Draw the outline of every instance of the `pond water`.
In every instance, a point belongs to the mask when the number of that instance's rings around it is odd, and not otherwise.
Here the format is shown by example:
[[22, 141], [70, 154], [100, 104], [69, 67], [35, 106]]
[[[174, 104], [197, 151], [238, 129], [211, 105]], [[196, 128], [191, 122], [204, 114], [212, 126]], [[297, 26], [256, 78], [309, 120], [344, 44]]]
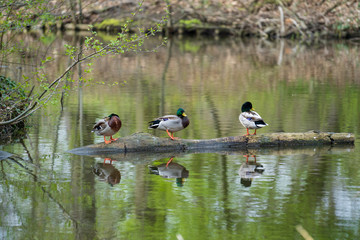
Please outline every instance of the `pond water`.
[[[269, 126], [258, 130], [258, 134], [274, 132], [302, 132], [312, 130], [339, 132], [351, 132], [360, 138], [360, 71], [359, 46], [352, 42], [321, 42], [311, 45], [285, 41], [271, 42], [260, 40], [222, 39], [172, 39], [166, 47], [159, 49], [157, 53], [131, 54], [96, 59], [89, 77], [94, 79], [85, 86], [75, 88], [76, 82], [65, 97], [63, 111], [58, 100], [32, 116], [26, 138], [11, 144], [0, 146], [0, 150], [13, 153], [13, 157], [0, 161], [0, 217], [0, 239], [278, 239], [302, 239], [302, 228], [315, 239], [358, 239], [360, 235], [360, 152], [358, 139], [354, 146], [318, 147], [314, 146], [291, 149], [258, 149], [227, 152], [199, 152], [111, 155], [103, 157], [74, 155], [66, 152], [74, 148], [104, 141], [102, 137], [95, 136], [90, 131], [95, 121], [116, 112], [124, 123], [116, 137], [128, 136], [136, 132], [146, 132], [166, 138], [166, 133], [147, 130], [147, 122], [160, 115], [174, 114], [179, 107], [184, 108], [190, 119], [189, 127], [174, 135], [181, 138], [200, 139], [241, 135], [247, 133], [238, 120], [243, 102], [250, 100]], [[62, 53], [64, 43], [76, 42], [76, 36], [57, 36], [29, 37], [27, 45], [52, 53]], [[22, 67], [8, 65], [2, 72], [15, 78], [31, 72], [35, 58], [28, 58]], [[58, 54], [46, 70], [49, 76], [58, 76], [68, 63], [67, 56]], [[73, 78], [78, 79], [75, 71]]]

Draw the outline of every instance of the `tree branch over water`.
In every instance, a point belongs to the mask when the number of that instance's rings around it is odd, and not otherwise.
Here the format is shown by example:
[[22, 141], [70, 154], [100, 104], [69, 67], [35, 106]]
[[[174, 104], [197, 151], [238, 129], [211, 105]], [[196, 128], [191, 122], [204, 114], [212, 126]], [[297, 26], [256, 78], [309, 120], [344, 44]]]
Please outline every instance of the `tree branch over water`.
[[[90, 61], [96, 58], [112, 54], [122, 54], [126, 52], [139, 52], [150, 51], [141, 49], [145, 40], [153, 36], [160, 31], [163, 24], [167, 21], [166, 17], [163, 17], [162, 21], [149, 29], [138, 29], [139, 32], [134, 34], [130, 34], [129, 27], [133, 21], [129, 19], [122, 28], [122, 32], [118, 34], [118, 39], [105, 45], [94, 37], [96, 37], [97, 33], [91, 30], [91, 26], [89, 26], [92, 33], [92, 37], [87, 37], [83, 45], [77, 48], [77, 47], [69, 45], [65, 45], [66, 49], [66, 53], [72, 61], [68, 66], [58, 77], [48, 84], [43, 84], [47, 80], [45, 76], [40, 76], [39, 78], [43, 89], [30, 100], [26, 108], [17, 115], [6, 120], [0, 121], [0, 126], [15, 124], [25, 119], [48, 103], [51, 98], [56, 94], [63, 81], [74, 68], [81, 63], [86, 61]], [[45, 67], [45, 63], [52, 61], [52, 57], [49, 57], [45, 60], [43, 60], [41, 65], [38, 69], [38, 72]], [[133, 17], [141, 12], [143, 1], [138, 4], [138, 9], [133, 13]], [[164, 41], [156, 47], [150, 50], [152, 52], [165, 43]]]

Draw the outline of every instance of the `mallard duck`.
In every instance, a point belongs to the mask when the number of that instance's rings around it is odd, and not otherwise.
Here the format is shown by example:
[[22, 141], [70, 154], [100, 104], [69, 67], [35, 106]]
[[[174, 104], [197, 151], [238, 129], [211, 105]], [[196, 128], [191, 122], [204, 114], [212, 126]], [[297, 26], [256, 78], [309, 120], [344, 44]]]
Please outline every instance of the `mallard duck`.
[[[121, 178], [121, 174], [119, 170], [114, 167], [111, 163], [111, 162], [115, 160], [109, 159], [104, 159], [104, 163], [96, 163], [93, 167], [93, 173], [98, 176], [100, 181], [104, 181], [110, 184], [110, 186], [113, 186], [120, 183]], [[110, 163], [105, 163], [106, 160], [110, 160]]]
[[[92, 132], [100, 136], [104, 136], [105, 145], [106, 144], [108, 144], [112, 142], [112, 141], [116, 141], [118, 139], [113, 139], [112, 136], [117, 133], [120, 129], [122, 124], [120, 119], [118, 115], [113, 113], [106, 117], [98, 121], [93, 127]], [[110, 136], [110, 140], [107, 141], [105, 137], [107, 136]]]
[[248, 161], [249, 155], [244, 155], [245, 158], [246, 156], [246, 162], [241, 164], [239, 171], [239, 173], [241, 180], [240, 182], [246, 187], [250, 187], [254, 178], [256, 178], [260, 177], [265, 170], [264, 166], [256, 162], [256, 156], [254, 155], [252, 155], [254, 159], [253, 161]]
[[177, 163], [173, 162], [172, 161], [174, 157], [171, 157], [169, 161], [166, 163], [161, 164], [156, 166], [149, 166], [150, 173], [153, 174], [159, 175], [165, 178], [176, 178], [176, 184], [181, 187], [182, 187], [185, 180], [185, 178], [189, 178], [189, 171], [183, 166]]
[[175, 140], [174, 135], [173, 137], [174, 132], [180, 131], [188, 126], [190, 122], [186, 114], [185, 113], [184, 109], [180, 108], [179, 108], [176, 115], [168, 115], [160, 117], [154, 120], [149, 122], [149, 129], [157, 129], [161, 130], [166, 131], [169, 136], [172, 140]]
[[260, 128], [267, 126], [268, 124], [265, 123], [259, 114], [255, 112], [252, 106], [252, 103], [248, 102], [245, 102], [242, 106], [241, 111], [242, 109], [242, 113], [239, 115], [239, 119], [242, 125], [247, 129], [247, 134], [245, 135], [250, 135], [249, 133], [249, 129], [255, 129], [255, 131], [253, 135], [256, 135], [256, 131], [259, 127]]

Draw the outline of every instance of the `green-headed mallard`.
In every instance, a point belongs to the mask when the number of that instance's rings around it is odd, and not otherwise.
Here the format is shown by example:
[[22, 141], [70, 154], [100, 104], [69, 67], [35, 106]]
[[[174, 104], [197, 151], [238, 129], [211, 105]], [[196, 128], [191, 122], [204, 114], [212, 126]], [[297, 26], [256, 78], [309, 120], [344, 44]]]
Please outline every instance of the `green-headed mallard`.
[[[100, 136], [104, 136], [105, 145], [106, 144], [108, 144], [112, 142], [112, 141], [116, 141], [118, 139], [113, 139], [112, 136], [117, 133], [120, 129], [122, 124], [120, 119], [118, 115], [113, 113], [106, 117], [98, 121], [93, 127], [92, 132]], [[105, 136], [110, 136], [110, 140], [108, 141], [106, 140]]]
[[189, 177], [189, 171], [183, 166], [177, 163], [173, 162], [172, 161], [174, 157], [172, 157], [167, 161], [169, 162], [165, 163], [155, 166], [149, 166], [150, 173], [153, 174], [159, 175], [165, 178], [176, 178], [176, 182], [177, 186], [182, 187], [185, 181], [186, 180], [184, 179]]
[[179, 108], [176, 115], [168, 115], [160, 117], [154, 120], [149, 122], [149, 129], [157, 129], [161, 130], [166, 131], [169, 136], [172, 140], [175, 140], [173, 133], [181, 130], [185, 128], [189, 125], [190, 122], [184, 110], [185, 109]]
[[250, 187], [254, 178], [256, 178], [260, 177], [265, 170], [264, 166], [259, 163], [256, 162], [256, 156], [254, 155], [252, 155], [254, 159], [255, 160], [248, 160], [249, 156], [250, 155], [244, 155], [245, 158], [246, 156], [246, 162], [242, 163], [239, 170], [240, 179], [241, 184], [245, 187]]
[[239, 119], [242, 125], [247, 129], [247, 134], [245, 135], [249, 135], [249, 129], [255, 129], [255, 131], [253, 135], [256, 135], [256, 129], [264, 127], [268, 125], [268, 124], [265, 123], [259, 114], [255, 112], [250, 102], [245, 102], [242, 106], [241, 111], [242, 109], [242, 113], [239, 115]]

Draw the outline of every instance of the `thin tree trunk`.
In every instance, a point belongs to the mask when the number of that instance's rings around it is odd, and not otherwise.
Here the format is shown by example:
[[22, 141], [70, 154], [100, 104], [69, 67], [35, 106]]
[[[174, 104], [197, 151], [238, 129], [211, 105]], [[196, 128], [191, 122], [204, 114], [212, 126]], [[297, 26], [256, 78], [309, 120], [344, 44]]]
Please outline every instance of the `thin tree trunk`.
[[68, 0], [69, 7], [70, 7], [72, 21], [75, 25], [77, 23], [76, 14], [76, 4], [75, 0]]

